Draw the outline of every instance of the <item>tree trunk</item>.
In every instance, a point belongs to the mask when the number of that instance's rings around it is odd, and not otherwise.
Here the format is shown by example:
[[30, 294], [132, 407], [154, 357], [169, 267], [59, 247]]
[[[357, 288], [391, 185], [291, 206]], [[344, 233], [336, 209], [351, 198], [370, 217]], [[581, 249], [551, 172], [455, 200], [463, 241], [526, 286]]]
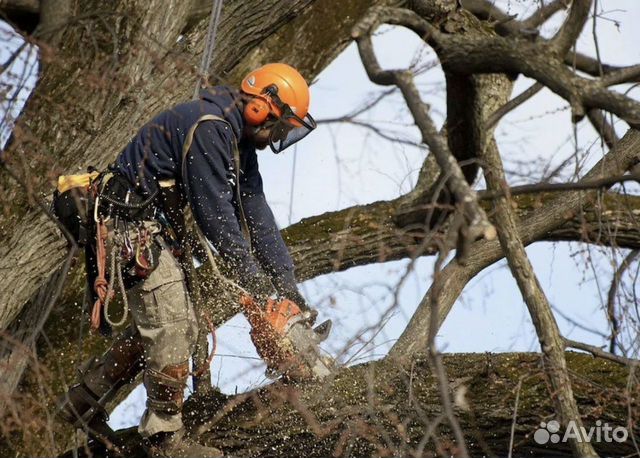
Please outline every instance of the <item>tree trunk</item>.
[[[300, 456], [303, 449], [306, 457], [348, 456], [357, 457], [384, 456], [440, 456], [454, 450], [453, 436], [445, 424], [439, 424], [442, 414], [435, 377], [430, 373], [426, 359], [419, 356], [409, 368], [399, 369], [386, 360], [352, 367], [342, 371], [332, 381], [298, 387], [278, 383], [251, 393], [229, 398], [214, 393], [203, 399], [190, 399], [187, 410], [190, 426], [200, 441], [222, 448], [229, 456], [256, 457], [281, 457]], [[514, 431], [514, 456], [572, 456], [567, 442], [536, 444], [534, 434], [541, 424], [553, 420], [553, 406], [547, 390], [547, 382], [540, 354], [516, 353], [512, 354], [457, 354], [444, 356], [451, 392], [456, 401], [456, 408], [472, 456], [504, 456], [508, 454], [516, 396], [519, 400]], [[628, 425], [627, 403], [630, 399], [631, 418], [638, 419], [637, 384], [630, 394], [625, 391], [629, 372], [625, 367], [568, 351], [566, 357], [586, 428], [595, 427], [597, 419], [614, 427]], [[636, 452], [630, 438], [623, 443], [602, 441], [593, 445], [601, 456], [620, 456]], [[128, 430], [122, 434], [129, 437], [134, 448], [140, 440], [134, 431]], [[64, 456], [71, 458], [71, 451]]]
[[[113, 159], [139, 127], [161, 109], [190, 98], [199, 76], [194, 64], [202, 54], [210, 0], [164, 0], [64, 1], [64, 8], [56, 9], [53, 1], [4, 0], [0, 4], [22, 26], [41, 34], [42, 69], [40, 81], [15, 132], [11, 149], [5, 154], [7, 165], [27, 186], [29, 193], [8, 178], [0, 182], [0, 273], [0, 330], [4, 336], [0, 352], [0, 418], [8, 429], [4, 449], [49, 455], [60, 448], [50, 408], [51, 398], [72, 381], [79, 361], [104, 349], [106, 340], [87, 336], [82, 349], [77, 347], [85, 318], [79, 313], [83, 292], [83, 270], [77, 267], [36, 345], [32, 341], [34, 324], [47, 317], [47, 295], [65, 255], [65, 242], [57, 230], [32, 202], [50, 193], [56, 175], [81, 171], [91, 164], [101, 169]], [[302, 447], [309, 456], [343, 455], [368, 456], [388, 448], [404, 455], [423, 445], [434, 451], [434, 441], [423, 435], [440, 412], [434, 381], [421, 358], [408, 369], [398, 369], [385, 361], [343, 370], [332, 383], [305, 387], [297, 399], [290, 387], [274, 385], [242, 401], [212, 429], [202, 430], [201, 439], [219, 444], [229, 452], [249, 456], [298, 456]], [[372, 6], [402, 3], [394, 0], [227, 0], [225, 5], [210, 73], [216, 83], [236, 84], [246, 71], [268, 61], [289, 61], [311, 81], [350, 41], [351, 28]], [[282, 232], [293, 253], [299, 280], [363, 264], [433, 254], [435, 247], [422, 245], [433, 233], [423, 224], [427, 210], [424, 198], [436, 177], [427, 162], [416, 191], [392, 201], [371, 203], [306, 219]], [[454, 391], [467, 386], [469, 409], [460, 411], [464, 429], [471, 433], [470, 452], [506, 454], [516, 379], [523, 375], [520, 420], [516, 428], [516, 451], [521, 454], [540, 451], [524, 434], [533, 432], [538, 422], [552, 411], [537, 356], [518, 355], [490, 356], [460, 355], [447, 358]], [[640, 247], [640, 233], [635, 219], [640, 199], [611, 193], [594, 205], [593, 193], [571, 193], [573, 201], [584, 198], [581, 210], [567, 216], [555, 205], [555, 227], [545, 225], [536, 209], [552, 200], [548, 194], [515, 198], [524, 221], [532, 221], [531, 227], [524, 228], [526, 244], [541, 240], [578, 240], [634, 248]], [[484, 126], [477, 120], [498, 109], [512, 83], [505, 75], [461, 76], [454, 65], [447, 73], [449, 110], [447, 136], [449, 147], [458, 159], [472, 159]], [[617, 424], [625, 424], [622, 394], [626, 373], [617, 366], [570, 354], [569, 367], [596, 384], [575, 380], [579, 409], [588, 409], [587, 425], [605, 410]], [[407, 1], [450, 35], [494, 35], [488, 25], [455, 8], [456, 0]], [[201, 400], [192, 421], [204, 421], [222, 399], [213, 397]], [[475, 258], [500, 258], [499, 249], [490, 244], [479, 245]], [[439, 451], [453, 451], [448, 431], [436, 427]], [[614, 444], [602, 444], [601, 454], [632, 453]], [[20, 390], [15, 390], [25, 366], [31, 369]], [[464, 168], [469, 181], [476, 175], [476, 166]], [[229, 318], [215, 305], [217, 323]], [[560, 445], [544, 450], [565, 454], [569, 451]], [[261, 402], [269, 410], [258, 412]]]

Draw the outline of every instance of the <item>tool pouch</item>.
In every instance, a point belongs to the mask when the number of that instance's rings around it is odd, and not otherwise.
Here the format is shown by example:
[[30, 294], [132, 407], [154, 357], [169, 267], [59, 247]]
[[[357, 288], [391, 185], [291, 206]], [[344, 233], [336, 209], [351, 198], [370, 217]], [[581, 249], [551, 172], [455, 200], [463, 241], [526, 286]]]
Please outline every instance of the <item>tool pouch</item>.
[[79, 246], [85, 246], [90, 236], [88, 233], [90, 229], [91, 207], [90, 202], [89, 189], [91, 182], [97, 178], [99, 172], [93, 172], [84, 174], [59, 176], [58, 180], [57, 187], [53, 195], [51, 210], [53, 214], [67, 230]]

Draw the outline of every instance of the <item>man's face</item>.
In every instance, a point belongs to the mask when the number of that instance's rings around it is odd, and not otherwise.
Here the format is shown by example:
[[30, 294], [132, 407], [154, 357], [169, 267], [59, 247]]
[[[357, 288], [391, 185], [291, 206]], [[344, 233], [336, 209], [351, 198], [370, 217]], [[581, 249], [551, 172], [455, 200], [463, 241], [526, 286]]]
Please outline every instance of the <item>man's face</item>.
[[249, 128], [251, 132], [251, 137], [257, 149], [262, 150], [266, 148], [269, 144], [269, 140], [271, 133], [271, 128], [264, 126]]
[[269, 146], [271, 140], [277, 142], [285, 139], [289, 131], [287, 128], [283, 128], [281, 122], [279, 125], [274, 118], [266, 122], [261, 126], [254, 127], [246, 126], [246, 135], [252, 140], [258, 150], [262, 150]]

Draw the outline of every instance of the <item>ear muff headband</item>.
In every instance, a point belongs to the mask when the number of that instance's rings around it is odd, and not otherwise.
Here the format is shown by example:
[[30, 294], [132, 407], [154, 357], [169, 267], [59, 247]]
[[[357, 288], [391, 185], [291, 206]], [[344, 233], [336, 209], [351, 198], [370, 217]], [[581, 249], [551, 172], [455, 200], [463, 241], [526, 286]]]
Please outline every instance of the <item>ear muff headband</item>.
[[264, 88], [261, 95], [255, 95], [246, 105], [244, 114], [246, 120], [250, 125], [255, 126], [263, 124], [271, 113], [274, 105], [281, 110], [284, 105], [278, 96], [278, 87], [274, 83]]

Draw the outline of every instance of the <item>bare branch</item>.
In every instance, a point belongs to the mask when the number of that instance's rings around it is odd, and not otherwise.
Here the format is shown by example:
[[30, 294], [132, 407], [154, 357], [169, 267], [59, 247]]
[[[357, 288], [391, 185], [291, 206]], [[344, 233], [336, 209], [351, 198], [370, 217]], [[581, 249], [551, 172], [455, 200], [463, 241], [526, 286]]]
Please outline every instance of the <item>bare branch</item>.
[[572, 0], [571, 8], [567, 18], [558, 32], [551, 40], [551, 49], [559, 56], [565, 56], [569, 50], [573, 47], [581, 32], [588, 18], [592, 3], [592, 0]]
[[567, 348], [573, 348], [585, 351], [590, 353], [594, 356], [611, 361], [615, 362], [622, 365], [637, 367], [640, 363], [639, 360], [622, 357], [605, 351], [600, 348], [584, 343], [564, 338], [564, 343]]
[[[374, 30], [382, 18], [387, 18], [388, 9], [372, 9], [370, 16], [364, 19], [354, 28], [352, 35], [357, 43], [361, 58], [370, 79], [375, 83], [382, 85], [395, 85], [399, 87], [416, 124], [421, 132], [423, 142], [428, 145], [441, 170], [449, 175], [448, 186], [455, 197], [456, 203], [460, 205], [469, 225], [469, 238], [474, 241], [478, 236], [490, 239], [495, 238], [495, 231], [489, 222], [483, 210], [479, 207], [475, 193], [470, 187], [465, 178], [460, 166], [450, 151], [446, 141], [438, 132], [429, 115], [427, 106], [422, 102], [420, 95], [413, 81], [413, 74], [408, 70], [385, 71], [381, 69], [374, 52], [370, 34]], [[410, 26], [415, 26], [425, 22], [413, 12], [405, 10], [404, 18], [408, 20]]]
[[[575, 74], [560, 61], [549, 57], [542, 44], [536, 44], [521, 42], [517, 47], [513, 46], [512, 40], [500, 37], [489, 37], [482, 39], [462, 39], [461, 37], [445, 35], [428, 25], [420, 28], [438, 52], [445, 67], [450, 71], [466, 74], [473, 73], [521, 73], [538, 81], [566, 100], [571, 104], [576, 121], [585, 114], [584, 108], [598, 108], [613, 113], [633, 126], [640, 125], [640, 103], [619, 93], [606, 89], [600, 82], [583, 78]], [[495, 57], [491, 59], [486, 58], [488, 54]], [[387, 21], [402, 24], [402, 21]]]
[[536, 29], [557, 12], [568, 7], [571, 0], [555, 0], [543, 6], [537, 10], [529, 17], [521, 21], [515, 20], [515, 16], [508, 15], [502, 10], [494, 5], [494, 3], [487, 0], [462, 0], [463, 7], [471, 12], [480, 19], [488, 21], [496, 21], [494, 27], [497, 33], [501, 35], [521, 35], [527, 37], [537, 36], [538, 33]]
[[[438, 327], [435, 321], [431, 321], [428, 333], [428, 347], [427, 352], [431, 366], [438, 382], [438, 388], [440, 400], [446, 417], [454, 433], [456, 440], [456, 444], [459, 449], [459, 453], [461, 457], [469, 457], [464, 437], [460, 424], [453, 410], [453, 405], [449, 391], [449, 383], [445, 368], [442, 363], [442, 359], [435, 342]], [[441, 266], [448, 253], [448, 248], [443, 244], [441, 244], [438, 253], [438, 257], [435, 264], [433, 278], [433, 288], [437, 291], [442, 285], [440, 281]], [[438, 316], [438, 310], [439, 306], [438, 302], [439, 294], [435, 294], [431, 296], [431, 309], [434, 316]]]
[[619, 325], [615, 309], [616, 298], [619, 285], [622, 278], [625, 272], [640, 254], [640, 250], [632, 250], [625, 258], [615, 272], [607, 296], [607, 315], [612, 329], [609, 350], [610, 354], [615, 354], [615, 351], [617, 343], [617, 337], [619, 333]]
[[597, 59], [578, 52], [569, 52], [564, 59], [564, 63], [570, 67], [574, 68], [591, 76], [598, 77], [602, 76], [601, 71], [605, 74], [625, 68], [604, 63], [599, 63]]
[[609, 72], [604, 75], [601, 81], [602, 85], [606, 86], [610, 86], [619, 84], [635, 82], [640, 82], [640, 65], [635, 65], [621, 68]]
[[[494, 203], [499, 241], [511, 271], [517, 283], [532, 320], [539, 340], [546, 372], [550, 380], [552, 389], [550, 394], [554, 400], [555, 410], [563, 426], [567, 426], [569, 422], [575, 422], [578, 427], [582, 427], [582, 422], [568, 374], [562, 337], [548, 300], [539, 282], [526, 252], [518, 231], [516, 218], [511, 206], [510, 198], [498, 198]], [[506, 178], [496, 142], [494, 140], [481, 157], [484, 159], [484, 175], [489, 190], [499, 191], [506, 186]], [[573, 439], [570, 443], [575, 456], [598, 456], [590, 443]]]
[[504, 105], [490, 116], [486, 123], [486, 129], [490, 129], [496, 125], [504, 116], [528, 100], [540, 91], [544, 86], [537, 82]]
[[[442, 323], [467, 283], [485, 268], [503, 257], [503, 252], [498, 241], [480, 241], [473, 244], [473, 248], [465, 266], [449, 263], [442, 271], [443, 286], [439, 304], [438, 327]], [[551, 231], [558, 229], [566, 222], [571, 215], [576, 215], [589, 198], [581, 190], [564, 194], [561, 198], [552, 200], [523, 219], [518, 228], [518, 233], [523, 243], [527, 245], [542, 238]], [[640, 132], [632, 129], [585, 175], [584, 180], [592, 180], [601, 177], [603, 172], [612, 173], [621, 173], [637, 164], [640, 157]], [[405, 330], [389, 353], [392, 357], [401, 358], [414, 354], [426, 345], [427, 336], [424, 331], [428, 328], [431, 317], [427, 299], [434, 291], [431, 289], [421, 302]]]
[[596, 130], [609, 148], [613, 148], [619, 140], [614, 128], [606, 119], [602, 111], [595, 109], [588, 110], [587, 115], [592, 125]]
[[391, 142], [408, 146], [418, 147], [422, 147], [424, 146], [420, 143], [398, 137], [393, 136], [381, 129], [371, 123], [350, 118], [335, 118], [331, 119], [321, 120], [316, 121], [318, 125], [322, 124], [341, 123], [351, 124], [371, 131], [380, 137]]
[[543, 192], [561, 192], [581, 190], [600, 189], [606, 189], [615, 184], [632, 181], [636, 182], [640, 182], [640, 173], [636, 172], [631, 173], [607, 177], [594, 180], [581, 181], [576, 183], [538, 183], [527, 185], [516, 186], [505, 190], [491, 190], [481, 191], [478, 193], [481, 198], [493, 199], [503, 197], [506, 195], [519, 195]]
[[553, 0], [553, 1], [542, 6], [526, 19], [520, 22], [520, 25], [525, 29], [534, 29], [540, 26], [560, 10], [566, 9], [569, 5], [571, 0]]
[[324, 123], [328, 123], [339, 122], [347, 120], [351, 120], [375, 106], [387, 97], [397, 91], [397, 87], [393, 87], [383, 91], [375, 97], [370, 101], [364, 104], [360, 107], [344, 115], [332, 118], [317, 119], [316, 122], [319, 124]]
[[40, 8], [40, 0], [0, 0], [0, 11], [7, 12], [38, 13]]
[[507, 14], [493, 4], [493, 3], [486, 0], [461, 0], [462, 6], [480, 19], [491, 22], [495, 22], [494, 27], [497, 33], [501, 35], [508, 35], [519, 34], [521, 31], [521, 27], [517, 24], [516, 17]]

